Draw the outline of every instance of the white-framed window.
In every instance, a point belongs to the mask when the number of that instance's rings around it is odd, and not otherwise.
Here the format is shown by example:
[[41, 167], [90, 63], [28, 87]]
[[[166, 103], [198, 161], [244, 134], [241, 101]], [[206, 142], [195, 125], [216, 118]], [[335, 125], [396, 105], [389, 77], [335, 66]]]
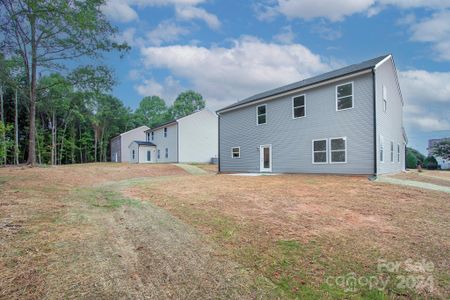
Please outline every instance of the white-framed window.
[[380, 135], [380, 141], [379, 156], [380, 162], [384, 162], [384, 141], [383, 136]]
[[169, 154], [169, 149], [167, 148], [165, 148], [165, 158], [168, 158]]
[[149, 149], [147, 152], [147, 161], [151, 161], [151, 152]]
[[231, 150], [231, 154], [232, 158], [240, 158], [240, 147], [232, 147]]
[[151, 139], [153, 142], [154, 138], [154, 133], [152, 130], [151, 135]]
[[160, 149], [158, 149], [157, 152], [157, 158], [160, 159]]
[[168, 131], [167, 127], [164, 127], [164, 137], [167, 137], [167, 133]]
[[316, 140], [312, 140], [312, 163], [315, 164], [324, 164], [328, 163], [327, 149], [328, 143], [327, 139], [318, 139]]
[[292, 113], [293, 119], [304, 117], [306, 114], [306, 101], [304, 93], [303, 95], [299, 95], [292, 98]]
[[343, 84], [339, 85], [336, 86], [336, 110], [338, 111], [343, 110], [350, 109], [354, 107], [353, 86], [353, 82]]
[[257, 121], [257, 125], [259, 125], [266, 124], [267, 122], [267, 106], [268, 105], [264, 104], [256, 107]]
[[400, 150], [400, 146], [401, 145], [397, 144], [397, 162], [400, 162], [401, 157]]
[[346, 163], [347, 161], [347, 141], [346, 137], [338, 137], [336, 138], [330, 138], [330, 163]]
[[134, 161], [135, 157], [135, 151], [133, 148], [132, 153], [132, 158]]
[[146, 140], [149, 141], [150, 141], [150, 133], [148, 132], [146, 132]]
[[390, 160], [392, 164], [394, 161], [394, 143], [392, 140], [390, 143]]
[[387, 110], [387, 89], [385, 85], [383, 85], [382, 88], [382, 93], [383, 107], [383, 111], [386, 112]]

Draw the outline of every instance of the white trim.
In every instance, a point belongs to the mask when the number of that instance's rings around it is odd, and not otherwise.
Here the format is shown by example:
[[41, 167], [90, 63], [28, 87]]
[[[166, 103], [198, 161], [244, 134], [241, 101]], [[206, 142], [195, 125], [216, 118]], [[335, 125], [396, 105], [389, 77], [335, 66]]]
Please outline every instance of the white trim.
[[[335, 86], [335, 97], [336, 107], [336, 111], [343, 111], [352, 109], [355, 107], [354, 86], [354, 82], [352, 81], [344, 83]], [[338, 98], [338, 87], [345, 85], [349, 85], [347, 84], [351, 84], [352, 91], [351, 95], [345, 96]], [[344, 98], [352, 96], [352, 106], [348, 108], [342, 109], [338, 109], [338, 100]]]
[[[329, 163], [332, 164], [343, 164], [347, 163], [347, 137], [345, 136], [343, 137], [335, 137], [329, 138]], [[331, 140], [335, 140], [336, 139], [342, 139], [344, 140], [345, 148], [344, 150], [345, 154], [345, 160], [342, 162], [333, 162], [332, 159], [332, 152], [339, 152], [343, 151], [342, 149], [338, 150], [332, 150], [331, 145]]]
[[304, 87], [288, 91], [275, 95], [262, 98], [261, 99], [249, 102], [226, 109], [222, 110], [218, 110], [217, 113], [220, 114], [230, 111], [248, 106], [256, 105], [256, 104], [279, 98], [290, 95], [298, 93], [318, 87], [329, 84], [339, 81], [346, 80], [352, 78], [372, 72], [372, 68], [355, 73], [340, 77], [339, 77], [314, 84]]
[[[260, 172], [272, 172], [272, 146], [271, 144], [268, 144], [264, 145], [260, 145]], [[265, 154], [263, 154], [263, 149], [265, 148], [269, 148], [269, 160], [270, 168], [264, 168], [263, 166], [264, 162], [264, 158], [261, 157]]]
[[[235, 159], [236, 158], [240, 158], [240, 147], [231, 147], [231, 158]], [[234, 151], [232, 150], [237, 149], [238, 149], [238, 157], [234, 157]]]
[[[262, 125], [268, 124], [267, 123], [267, 104], [264, 104], [256, 106], [256, 124], [257, 126]], [[265, 123], [263, 123], [259, 124], [259, 118], [257, 117], [261, 116], [258, 114], [258, 108], [264, 106], [265, 108], [265, 114], [264, 112], [265, 119]], [[262, 114], [260, 115], [262, 116]]]
[[[312, 142], [312, 164], [328, 164], [328, 139], [326, 138], [322, 138], [320, 139], [313, 139]], [[326, 142], [325, 147], [326, 148], [325, 151], [315, 151], [314, 148], [314, 142], [317, 141], [324, 141]], [[325, 156], [326, 160], [325, 162], [315, 162], [314, 160], [314, 156], [315, 152], [325, 152]]]
[[391, 58], [392, 58], [392, 56], [390, 53], [388, 56], [376, 64], [374, 68], [375, 70], [385, 62]]
[[[306, 117], [306, 94], [300, 94], [291, 97], [292, 101], [292, 106], [291, 104], [292, 110], [292, 119], [298, 119]], [[294, 99], [302, 96], [304, 97], [304, 104], [305, 105], [301, 106], [294, 107]], [[304, 116], [297, 117], [296, 118], [294, 113], [295, 109], [296, 108], [301, 108], [299, 107], [304, 107]]]

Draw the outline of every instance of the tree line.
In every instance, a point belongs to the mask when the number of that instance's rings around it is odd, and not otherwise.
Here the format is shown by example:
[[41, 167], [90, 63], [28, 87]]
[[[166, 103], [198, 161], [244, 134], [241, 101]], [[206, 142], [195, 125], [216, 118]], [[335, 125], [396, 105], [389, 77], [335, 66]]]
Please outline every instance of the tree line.
[[102, 12], [101, 7], [106, 0], [69, 1], [65, 0], [0, 0], [0, 164], [27, 163], [32, 166], [36, 164], [58, 164], [106, 161], [109, 156], [109, 140], [117, 134], [141, 125], [152, 126], [157, 123], [182, 116], [205, 106], [202, 96], [192, 91], [183, 92], [169, 108], [162, 98], [154, 96], [144, 98], [134, 112], [111, 94], [112, 87], [116, 84], [112, 69], [102, 64], [105, 53], [115, 53], [124, 56], [131, 48], [125, 43], [117, 43], [115, 37], [118, 31], [106, 18]]

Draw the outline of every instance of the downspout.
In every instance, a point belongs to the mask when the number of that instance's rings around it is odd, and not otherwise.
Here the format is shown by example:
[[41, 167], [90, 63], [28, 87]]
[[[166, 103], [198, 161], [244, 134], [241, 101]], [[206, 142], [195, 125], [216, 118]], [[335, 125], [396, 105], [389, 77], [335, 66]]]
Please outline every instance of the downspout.
[[179, 133], [179, 124], [177, 120], [177, 163], [179, 163], [179, 158], [180, 148]]
[[218, 157], [217, 155], [218, 161], [217, 159], [218, 165], [218, 173], [222, 172], [221, 171], [221, 167], [220, 150], [220, 121], [221, 115], [219, 114], [217, 114], [218, 118]]
[[376, 103], [377, 105], [376, 96], [376, 79], [375, 70], [373, 67], [372, 71], [373, 87], [373, 115], [374, 125], [373, 129], [374, 129], [373, 133], [374, 139], [374, 177], [376, 178], [378, 172], [377, 167], [377, 120], [377, 116]]

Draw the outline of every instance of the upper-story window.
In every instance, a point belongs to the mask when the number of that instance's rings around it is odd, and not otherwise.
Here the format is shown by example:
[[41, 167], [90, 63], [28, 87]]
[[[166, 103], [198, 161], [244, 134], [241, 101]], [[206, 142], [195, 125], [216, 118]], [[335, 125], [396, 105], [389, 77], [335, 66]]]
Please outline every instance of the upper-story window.
[[153, 142], [154, 138], [154, 133], [152, 130], [151, 135], [151, 139]]
[[298, 95], [300, 96], [293, 97], [292, 100], [293, 109], [292, 114], [293, 112], [293, 118], [300, 118], [305, 116], [305, 95]]
[[164, 137], [167, 137], [167, 127], [165, 127], [164, 130]]
[[336, 110], [344, 110], [353, 108], [353, 82], [352, 82], [336, 86]]
[[266, 124], [267, 120], [267, 115], [266, 111], [267, 109], [267, 105], [264, 104], [264, 105], [257, 106], [256, 110], [257, 114], [257, 125]]
[[382, 93], [383, 107], [383, 111], [386, 112], [387, 110], [387, 89], [385, 85], [383, 85], [382, 88]]
[[150, 141], [150, 133], [147, 132], [146, 135], [146, 141]]

